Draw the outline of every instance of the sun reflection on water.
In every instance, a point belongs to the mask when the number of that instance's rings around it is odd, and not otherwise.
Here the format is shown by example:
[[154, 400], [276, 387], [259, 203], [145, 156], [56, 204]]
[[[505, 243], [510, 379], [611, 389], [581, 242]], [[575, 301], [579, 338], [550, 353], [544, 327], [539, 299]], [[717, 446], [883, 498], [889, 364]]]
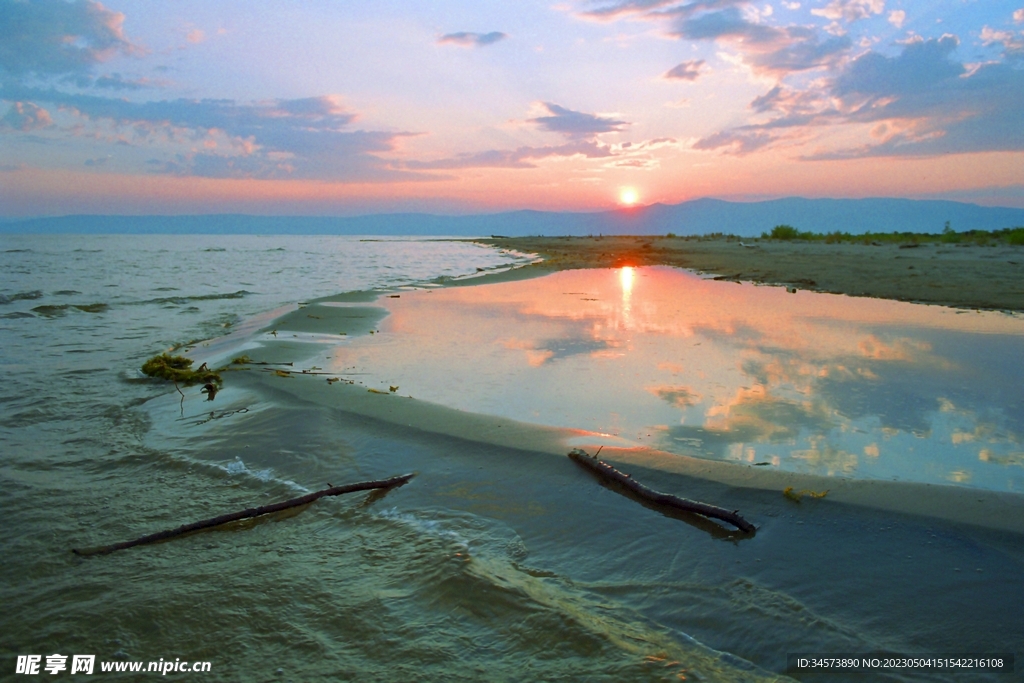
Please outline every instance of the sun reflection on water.
[[631, 303], [634, 275], [634, 269], [630, 266], [625, 266], [620, 269], [619, 278], [621, 283], [622, 295], [622, 308], [623, 320], [627, 327], [631, 327]]

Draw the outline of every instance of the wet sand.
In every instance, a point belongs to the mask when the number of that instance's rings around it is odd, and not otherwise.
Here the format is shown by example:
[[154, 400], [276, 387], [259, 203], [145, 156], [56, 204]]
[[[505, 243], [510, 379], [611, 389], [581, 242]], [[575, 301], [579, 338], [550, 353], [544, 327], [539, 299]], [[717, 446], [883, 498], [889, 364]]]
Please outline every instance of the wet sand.
[[924, 243], [914, 247], [896, 244], [874, 245], [724, 238], [646, 237], [537, 237], [480, 239], [474, 241], [520, 252], [538, 253], [544, 261], [520, 269], [522, 276], [567, 269], [655, 265], [677, 266], [716, 275], [719, 279], [781, 285], [797, 289], [975, 309], [1024, 311], [1024, 246]]

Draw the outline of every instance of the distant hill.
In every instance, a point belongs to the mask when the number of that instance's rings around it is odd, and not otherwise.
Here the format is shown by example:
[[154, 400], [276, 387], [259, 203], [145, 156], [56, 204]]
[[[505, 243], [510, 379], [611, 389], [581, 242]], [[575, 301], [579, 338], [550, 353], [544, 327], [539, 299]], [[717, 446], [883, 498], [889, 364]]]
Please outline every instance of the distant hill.
[[793, 198], [744, 203], [705, 198], [674, 205], [656, 204], [644, 207], [592, 213], [566, 213], [523, 210], [503, 213], [456, 216], [411, 213], [367, 215], [354, 217], [260, 216], [229, 214], [165, 216], [109, 216], [87, 215], [40, 218], [0, 223], [1, 233], [106, 234], [309, 234], [486, 236], [634, 234], [641, 235], [674, 233], [680, 235], [727, 233], [746, 237], [757, 236], [779, 224], [787, 224], [806, 232], [941, 232], [947, 222], [957, 231], [1024, 226], [1024, 209], [989, 207], [950, 201], [895, 199], [815, 199]]

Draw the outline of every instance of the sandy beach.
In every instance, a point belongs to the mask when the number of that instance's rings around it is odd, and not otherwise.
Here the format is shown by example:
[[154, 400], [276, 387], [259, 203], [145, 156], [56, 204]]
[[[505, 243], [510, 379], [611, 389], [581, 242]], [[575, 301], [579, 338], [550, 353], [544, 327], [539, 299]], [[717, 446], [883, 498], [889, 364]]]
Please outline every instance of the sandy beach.
[[721, 279], [779, 285], [797, 289], [975, 309], [1024, 311], [1024, 246], [927, 243], [912, 247], [896, 244], [874, 245], [724, 238], [610, 237], [525, 237], [476, 240], [496, 247], [539, 254], [544, 260], [526, 268], [526, 272], [602, 267], [669, 265], [714, 274]]

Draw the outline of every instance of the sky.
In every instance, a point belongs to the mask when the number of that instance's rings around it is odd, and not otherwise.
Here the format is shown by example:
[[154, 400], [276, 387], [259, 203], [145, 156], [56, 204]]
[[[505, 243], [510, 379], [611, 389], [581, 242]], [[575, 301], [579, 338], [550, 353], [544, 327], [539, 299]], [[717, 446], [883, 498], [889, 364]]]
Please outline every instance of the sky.
[[909, 197], [1024, 207], [1024, 0], [573, 0], [497, 2], [489, 0], [379, 0], [375, 2], [244, 0], [0, 0], [0, 218], [81, 214], [196, 214], [346, 215], [415, 211], [456, 214], [525, 209], [596, 212], [632, 204], [677, 203], [702, 197], [749, 201], [786, 197]]

